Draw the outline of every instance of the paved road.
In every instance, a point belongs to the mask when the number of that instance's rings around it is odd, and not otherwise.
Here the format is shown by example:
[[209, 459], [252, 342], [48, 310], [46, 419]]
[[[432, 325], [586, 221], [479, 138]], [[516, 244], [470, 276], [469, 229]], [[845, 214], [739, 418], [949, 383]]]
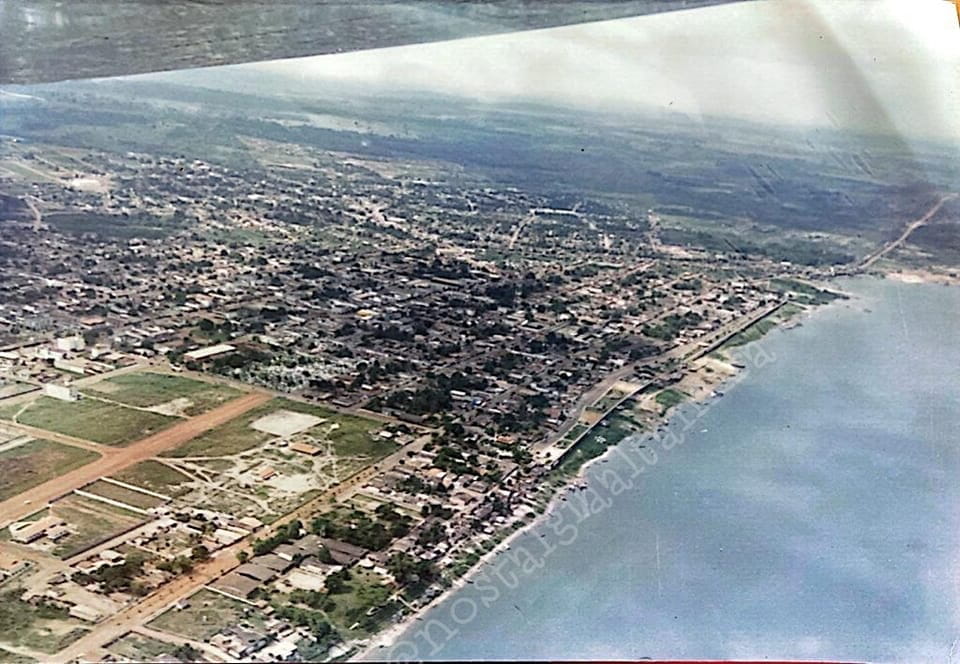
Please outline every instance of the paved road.
[[268, 401], [271, 395], [255, 392], [238, 398], [204, 414], [191, 418], [105, 456], [98, 461], [89, 464], [26, 491], [0, 504], [0, 529], [28, 515], [55, 499], [102, 477], [114, 474], [128, 467], [172, 449], [209, 430], [227, 422]]

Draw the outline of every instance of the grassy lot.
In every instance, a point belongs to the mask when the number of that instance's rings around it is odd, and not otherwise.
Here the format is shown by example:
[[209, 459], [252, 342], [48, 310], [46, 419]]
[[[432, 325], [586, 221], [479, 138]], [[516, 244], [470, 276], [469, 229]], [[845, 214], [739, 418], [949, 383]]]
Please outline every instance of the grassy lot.
[[161, 655], [172, 653], [178, 646], [131, 632], [110, 643], [106, 648], [110, 652], [129, 661], [144, 662], [154, 660]]
[[[58, 652], [87, 632], [80, 621], [69, 618], [66, 610], [49, 606], [34, 606], [19, 599], [24, 589], [15, 587], [0, 594], [0, 641], [13, 647], [23, 647], [50, 654]], [[3, 658], [4, 662], [11, 661]]]
[[[265, 415], [280, 410], [308, 413], [328, 420], [308, 432], [320, 439], [330, 439], [338, 456], [360, 456], [369, 458], [371, 463], [395, 450], [397, 446], [392, 442], [370, 435], [374, 431], [379, 430], [383, 425], [376, 421], [356, 416], [342, 414], [322, 407], [282, 398], [276, 398], [244, 415], [186, 443], [178, 448], [164, 454], [173, 457], [202, 456], [228, 456], [251, 449], [268, 441], [272, 435], [250, 428], [250, 424]], [[331, 431], [333, 422], [340, 426]]]
[[92, 451], [45, 440], [32, 440], [22, 445], [0, 452], [0, 500], [7, 499], [42, 483], [100, 458], [100, 455]]
[[188, 399], [193, 403], [183, 411], [188, 415], [200, 414], [241, 395], [241, 391], [230, 387], [183, 377], [151, 372], [138, 372], [109, 378], [84, 389], [84, 392], [128, 405], [145, 408], [157, 406], [181, 398]]
[[189, 482], [190, 478], [174, 469], [155, 460], [147, 460], [128, 468], [113, 476], [114, 479], [170, 496], [177, 496], [184, 492], [182, 485]]
[[[48, 397], [41, 397], [32, 403], [17, 418], [18, 422], [30, 426], [108, 445], [123, 445], [144, 438], [177, 422], [179, 418], [133, 409], [88, 398], [75, 402], [67, 402]], [[9, 409], [0, 410], [0, 417], [10, 418]]]
[[764, 318], [729, 339], [721, 348], [725, 349], [743, 345], [757, 340], [761, 338], [771, 330], [776, 327], [778, 323], [770, 318]]
[[71, 495], [51, 505], [50, 509], [52, 514], [63, 519], [68, 523], [71, 533], [57, 543], [51, 554], [64, 559], [68, 558], [117, 534], [143, 521], [144, 517], [132, 512], [90, 499]]
[[582, 465], [591, 459], [601, 455], [610, 447], [615, 445], [640, 428], [636, 423], [624, 415], [613, 414], [604, 422], [609, 422], [609, 426], [596, 428], [588, 435], [584, 437], [574, 450], [570, 452], [561, 464], [548, 475], [552, 483], [558, 486], [563, 484], [578, 473]]
[[83, 488], [84, 491], [142, 509], [147, 509], [161, 505], [164, 501], [156, 497], [119, 486], [100, 480]]
[[32, 664], [37, 661], [32, 658], [17, 654], [7, 650], [0, 648], [0, 662], [4, 662], [6, 664]]
[[243, 603], [207, 589], [202, 589], [189, 598], [189, 607], [182, 610], [171, 608], [149, 623], [148, 627], [187, 638], [202, 641], [207, 640], [224, 627], [237, 624], [253, 608]]
[[[340, 632], [353, 638], [366, 637], [376, 630], [397, 608], [396, 602], [387, 603], [386, 599], [390, 596], [390, 590], [384, 583], [384, 579], [376, 573], [355, 567], [350, 570], [352, 577], [345, 585], [348, 592], [331, 595], [336, 607], [331, 611], [326, 612], [331, 622]], [[373, 616], [366, 616], [367, 611], [372, 607], [383, 607], [381, 611], [375, 612]], [[360, 624], [354, 629], [349, 629], [359, 622]]]
[[655, 398], [656, 402], [662, 406], [665, 410], [677, 405], [685, 400], [689, 396], [680, 390], [669, 388], [663, 390], [657, 394]]

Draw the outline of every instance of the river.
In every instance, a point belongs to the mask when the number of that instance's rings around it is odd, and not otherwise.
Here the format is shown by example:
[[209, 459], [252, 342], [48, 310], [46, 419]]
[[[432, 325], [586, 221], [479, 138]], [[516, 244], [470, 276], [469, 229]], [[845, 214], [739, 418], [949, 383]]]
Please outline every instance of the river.
[[[666, 439], [622, 442], [623, 451], [587, 469], [590, 492], [579, 492], [579, 500], [595, 499], [596, 509], [580, 521], [577, 496], [556, 503], [553, 516], [513, 540], [511, 548], [480, 569], [488, 570], [429, 611], [379, 656], [434, 658], [747, 658], [780, 657], [890, 661], [948, 661], [960, 634], [957, 563], [960, 534], [960, 342], [960, 288], [858, 278], [837, 283], [855, 297], [810, 312], [799, 328], [775, 330], [743, 351], [748, 370], [718, 398], [703, 406], [685, 405], [671, 423]], [[613, 495], [610, 476], [632, 477], [632, 487]], [[657, 459], [635, 473], [640, 443]]]

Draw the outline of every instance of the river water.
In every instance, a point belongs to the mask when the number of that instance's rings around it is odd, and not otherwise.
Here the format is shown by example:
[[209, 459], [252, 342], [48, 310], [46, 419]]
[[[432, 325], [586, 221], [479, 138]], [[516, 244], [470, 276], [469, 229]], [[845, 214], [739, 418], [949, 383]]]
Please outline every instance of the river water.
[[960, 632], [957, 558], [960, 535], [960, 288], [857, 278], [837, 284], [855, 297], [813, 311], [798, 328], [774, 331], [742, 352], [747, 371], [719, 398], [701, 406], [685, 405], [660, 439], [626, 442], [605, 461], [589, 466], [588, 489], [557, 503], [551, 517], [512, 541], [511, 549], [482, 567], [483, 572], [412, 625], [392, 649], [378, 650], [377, 657], [472, 658], [747, 658], [780, 657], [890, 661], [949, 661]]

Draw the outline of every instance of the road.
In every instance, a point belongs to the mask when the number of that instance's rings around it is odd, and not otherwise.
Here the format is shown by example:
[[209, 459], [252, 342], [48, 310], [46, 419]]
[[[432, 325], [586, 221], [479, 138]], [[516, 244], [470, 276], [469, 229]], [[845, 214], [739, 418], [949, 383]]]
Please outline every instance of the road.
[[193, 417], [105, 456], [98, 461], [88, 464], [57, 478], [52, 479], [0, 504], [0, 529], [34, 512], [53, 500], [102, 477], [114, 474], [128, 467], [172, 449], [209, 430], [227, 422], [268, 401], [271, 396], [258, 391], [240, 397], [204, 414]]
[[938, 202], [922, 217], [910, 223], [901, 235], [896, 239], [885, 245], [877, 251], [867, 256], [860, 264], [860, 269], [867, 269], [878, 260], [900, 245], [918, 228], [924, 225], [937, 214], [947, 201], [951, 200], [957, 197], [956, 192], [942, 196]]

